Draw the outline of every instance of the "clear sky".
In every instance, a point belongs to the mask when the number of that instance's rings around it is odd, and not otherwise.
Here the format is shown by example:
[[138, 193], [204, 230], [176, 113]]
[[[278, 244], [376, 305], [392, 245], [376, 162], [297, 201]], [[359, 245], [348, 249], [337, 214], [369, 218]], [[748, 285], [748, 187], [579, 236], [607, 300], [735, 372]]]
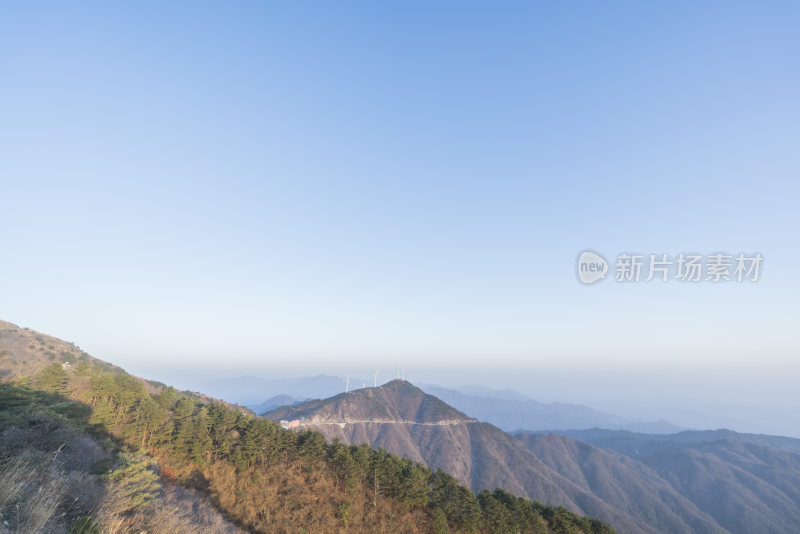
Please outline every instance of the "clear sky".
[[[664, 406], [706, 391], [699, 403], [762, 403], [765, 410], [800, 409], [800, 394], [785, 381], [800, 374], [797, 300], [800, 293], [800, 184], [800, 6], [795, 2], [546, 3], [518, 2], [194, 2], [76, 3], [6, 2], [0, 17], [0, 318], [76, 342], [93, 354], [141, 374], [189, 384], [191, 375], [362, 373], [403, 362], [408, 378], [510, 384], [544, 400], [580, 401], [612, 409], [658, 397]], [[588, 247], [613, 260], [617, 253], [760, 252], [764, 258], [761, 280], [749, 284], [613, 283], [584, 287], [575, 278], [575, 258]]]

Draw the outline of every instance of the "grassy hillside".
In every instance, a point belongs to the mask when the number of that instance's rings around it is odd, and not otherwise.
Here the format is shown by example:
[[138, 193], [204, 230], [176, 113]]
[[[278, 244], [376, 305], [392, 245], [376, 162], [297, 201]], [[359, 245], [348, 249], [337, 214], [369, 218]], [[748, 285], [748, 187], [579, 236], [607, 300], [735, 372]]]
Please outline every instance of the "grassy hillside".
[[85, 534], [134, 532], [235, 534], [241, 531], [198, 495], [159, 476], [159, 468], [151, 456], [119, 446], [109, 436], [90, 431], [79, 421], [89, 415], [88, 407], [71, 401], [60, 395], [3, 383], [0, 388], [0, 532], [29, 533], [35, 532]]
[[[40, 334], [4, 323], [0, 340], [5, 380], [0, 386], [0, 496], [0, 511], [12, 530], [27, 531], [37, 513], [41, 528], [52, 532], [137, 532], [169, 524], [163, 514], [171, 513], [180, 520], [181, 503], [193, 501], [204, 514], [186, 517], [184, 523], [164, 532], [223, 532], [238, 527], [251, 532], [466, 532], [605, 533], [614, 531], [598, 520], [577, 516], [566, 509], [546, 506], [497, 490], [476, 495], [449, 476], [379, 450], [326, 442], [321, 434], [311, 431], [293, 432], [219, 402], [144, 381], [82, 353], [73, 352], [69, 358], [49, 348], [51, 338], [43, 337], [45, 350], [29, 340]], [[51, 488], [47, 505], [35, 505], [39, 487]]]

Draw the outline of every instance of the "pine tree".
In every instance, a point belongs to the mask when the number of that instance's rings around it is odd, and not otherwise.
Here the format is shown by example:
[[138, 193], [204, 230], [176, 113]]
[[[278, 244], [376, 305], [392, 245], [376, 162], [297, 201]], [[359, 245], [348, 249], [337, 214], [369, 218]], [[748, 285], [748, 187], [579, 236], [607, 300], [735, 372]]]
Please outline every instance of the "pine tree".
[[40, 372], [37, 378], [37, 385], [42, 389], [49, 392], [61, 394], [65, 393], [67, 389], [67, 384], [68, 376], [66, 372], [59, 363], [53, 363], [43, 368]]
[[125, 454], [123, 458], [123, 465], [111, 471], [107, 476], [108, 480], [113, 483], [113, 488], [116, 494], [125, 501], [122, 512], [130, 512], [147, 505], [158, 497], [160, 490], [159, 476], [150, 468], [152, 461], [143, 455]]
[[194, 462], [201, 466], [205, 466], [210, 458], [212, 446], [212, 441], [209, 430], [210, 424], [208, 417], [208, 410], [203, 406], [195, 416], [191, 431], [191, 440], [189, 444], [189, 458]]
[[436, 508], [433, 515], [433, 519], [432, 530], [433, 534], [449, 534], [450, 532], [446, 516], [444, 512], [441, 508]]

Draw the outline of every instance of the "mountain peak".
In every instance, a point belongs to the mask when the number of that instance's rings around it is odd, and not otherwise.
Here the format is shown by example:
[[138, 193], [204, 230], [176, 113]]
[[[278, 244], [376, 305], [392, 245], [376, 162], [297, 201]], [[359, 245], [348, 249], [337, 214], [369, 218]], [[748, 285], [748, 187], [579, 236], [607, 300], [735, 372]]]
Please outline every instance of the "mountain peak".
[[308, 424], [331, 423], [343, 424], [350, 423], [400, 423], [423, 424], [449, 424], [474, 422], [474, 420], [435, 397], [427, 394], [408, 381], [396, 379], [377, 387], [363, 388], [322, 400], [312, 400], [293, 406], [285, 406], [262, 415], [271, 419], [306, 420]]

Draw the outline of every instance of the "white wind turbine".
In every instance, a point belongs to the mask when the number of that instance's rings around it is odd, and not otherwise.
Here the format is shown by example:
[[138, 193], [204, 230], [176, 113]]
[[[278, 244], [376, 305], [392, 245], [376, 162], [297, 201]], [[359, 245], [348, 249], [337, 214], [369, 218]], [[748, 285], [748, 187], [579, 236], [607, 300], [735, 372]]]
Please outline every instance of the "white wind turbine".
[[377, 383], [378, 371], [377, 369], [376, 371], [373, 376], [374, 376], [374, 387], [377, 387]]
[[351, 376], [349, 372], [348, 375], [346, 379], [343, 379], [346, 385], [346, 393], [349, 393], [349, 391]]

